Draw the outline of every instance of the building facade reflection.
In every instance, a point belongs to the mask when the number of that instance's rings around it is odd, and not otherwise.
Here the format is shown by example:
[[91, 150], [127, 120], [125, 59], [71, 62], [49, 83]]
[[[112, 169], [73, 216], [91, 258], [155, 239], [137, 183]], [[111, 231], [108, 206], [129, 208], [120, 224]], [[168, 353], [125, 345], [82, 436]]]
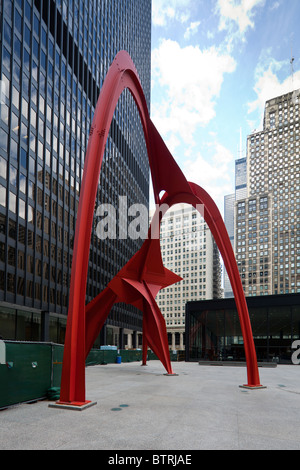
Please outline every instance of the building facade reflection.
[[[189, 302], [186, 307], [186, 361], [204, 360], [211, 361], [245, 361], [243, 339], [234, 299], [222, 299], [218, 300]], [[264, 296], [247, 298], [247, 301], [258, 362], [271, 362], [291, 364], [292, 348], [293, 341], [300, 339], [300, 294], [295, 294], [277, 296]]]

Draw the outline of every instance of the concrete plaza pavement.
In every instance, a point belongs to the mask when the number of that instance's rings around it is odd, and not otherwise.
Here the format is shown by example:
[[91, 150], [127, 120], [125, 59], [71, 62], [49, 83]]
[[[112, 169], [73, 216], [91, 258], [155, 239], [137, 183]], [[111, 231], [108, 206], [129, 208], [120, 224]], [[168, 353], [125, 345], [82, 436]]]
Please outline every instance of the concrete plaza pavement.
[[296, 365], [279, 365], [275, 368], [259, 367], [261, 383], [267, 388], [251, 390], [238, 387], [247, 381], [246, 367], [200, 365], [196, 362], [173, 362], [172, 367], [177, 375], [167, 376], [161, 362], [152, 360], [145, 367], [138, 362], [90, 366], [86, 368], [86, 399], [98, 403], [82, 411], [76, 411], [49, 407], [50, 401], [43, 400], [30, 404], [22, 404], [0, 411], [0, 450], [107, 450], [112, 451], [131, 450], [165, 451], [210, 450], [300, 450], [300, 368]]

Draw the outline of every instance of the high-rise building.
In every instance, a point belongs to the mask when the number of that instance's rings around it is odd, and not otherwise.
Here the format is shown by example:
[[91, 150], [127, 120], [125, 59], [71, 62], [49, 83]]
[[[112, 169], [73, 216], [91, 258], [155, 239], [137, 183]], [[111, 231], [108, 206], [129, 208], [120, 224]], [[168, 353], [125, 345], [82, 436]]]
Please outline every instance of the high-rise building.
[[[233, 248], [234, 250], [234, 216], [235, 202], [236, 198], [235, 193], [228, 195], [224, 196], [224, 222]], [[223, 273], [224, 293], [224, 297], [227, 298], [233, 297], [233, 293], [229, 277], [225, 268], [224, 267]]]
[[263, 130], [249, 135], [247, 139], [247, 197], [236, 202], [235, 213], [235, 252], [246, 296], [293, 293], [300, 292], [300, 147], [300, 116], [299, 112], [300, 100], [300, 90], [296, 90], [267, 101], [265, 107]]
[[184, 350], [185, 317], [185, 307], [187, 302], [193, 300], [220, 298], [222, 294], [221, 289], [221, 268], [219, 251], [210, 231], [201, 214], [192, 207], [184, 204], [179, 204], [170, 208], [162, 219], [160, 237], [161, 249], [164, 266], [183, 278], [183, 280], [160, 291], [156, 300], [166, 321], [170, 350]]
[[[47, 339], [54, 342], [63, 342], [65, 329], [77, 208], [90, 127], [100, 90], [109, 67], [118, 51], [127, 50], [136, 65], [149, 107], [150, 105], [151, 5], [151, 0], [71, 0], [3, 0], [0, 4], [0, 64], [1, 98], [0, 175], [0, 334], [4, 339], [33, 340]], [[148, 207], [149, 183], [148, 157], [138, 110], [127, 89], [121, 96], [113, 118], [100, 176], [96, 206], [104, 202], [118, 208], [118, 196], [126, 196], [128, 205], [141, 203]], [[97, 216], [92, 234], [87, 289], [87, 302], [98, 294], [141, 246], [142, 240], [99, 240], [96, 232]], [[142, 314], [132, 307], [117, 305], [113, 309], [103, 330], [105, 344], [135, 345], [136, 333], [142, 330]]]
[[247, 197], [247, 159], [245, 158], [240, 158], [236, 160], [235, 165], [235, 199], [238, 200]]
[[[235, 202], [240, 199], [247, 197], [247, 157], [239, 157], [235, 162], [235, 192], [229, 195], [224, 196], [224, 221], [233, 249], [235, 245], [235, 231], [234, 227], [235, 219], [234, 221], [235, 213]], [[224, 297], [229, 298], [233, 297], [233, 293], [230, 281], [227, 273], [225, 267], [223, 272], [224, 292]], [[240, 149], [240, 155], [242, 152]]]

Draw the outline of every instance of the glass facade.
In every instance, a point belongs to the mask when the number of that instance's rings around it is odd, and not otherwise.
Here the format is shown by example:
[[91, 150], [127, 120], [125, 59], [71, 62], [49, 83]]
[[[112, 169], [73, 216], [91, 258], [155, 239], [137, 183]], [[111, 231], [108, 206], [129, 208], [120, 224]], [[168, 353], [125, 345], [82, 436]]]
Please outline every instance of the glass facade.
[[241, 158], [235, 161], [235, 199], [238, 200], [247, 197], [247, 159], [245, 158]]
[[[124, 49], [131, 55], [138, 71], [148, 104], [150, 104], [151, 0], [128, 0], [124, 3], [117, 0], [3, 0], [1, 4], [0, 27], [2, 42], [0, 46], [1, 112], [0, 167], [0, 307], [23, 306], [40, 314], [48, 311], [51, 315], [51, 336], [57, 337], [56, 315], [66, 315], [68, 308], [68, 291], [70, 278], [77, 210], [86, 150], [94, 111], [103, 81], [110, 65], [118, 51]], [[106, 202], [117, 208], [118, 196], [127, 196], [128, 206], [139, 202], [148, 207], [149, 189], [149, 173], [147, 152], [138, 111], [129, 92], [125, 91], [121, 96], [113, 118], [100, 176], [96, 205]], [[143, 240], [99, 240], [96, 234], [96, 215], [91, 241], [89, 271], [87, 285], [87, 302], [96, 296], [141, 246]], [[117, 327], [141, 331], [142, 326], [141, 314], [132, 307], [118, 305], [112, 310], [108, 322]], [[7, 333], [4, 339], [21, 339], [27, 329], [16, 326], [14, 337]], [[30, 324], [37, 337], [38, 323], [31, 319]], [[6, 330], [1, 309], [0, 332]]]
[[[233, 248], [234, 250], [234, 211], [236, 194], [234, 193], [224, 197], [224, 222]], [[227, 298], [233, 297], [233, 294], [230, 281], [227, 272], [225, 268], [223, 270], [224, 292], [224, 297]]]
[[[191, 361], [196, 360], [219, 361], [245, 361], [244, 344], [238, 315], [234, 299], [221, 299], [223, 300], [210, 301], [188, 302], [186, 309], [186, 359]], [[293, 341], [300, 339], [300, 294], [291, 295], [255, 297], [247, 298], [250, 319], [258, 361], [262, 362], [291, 363], [292, 347]]]

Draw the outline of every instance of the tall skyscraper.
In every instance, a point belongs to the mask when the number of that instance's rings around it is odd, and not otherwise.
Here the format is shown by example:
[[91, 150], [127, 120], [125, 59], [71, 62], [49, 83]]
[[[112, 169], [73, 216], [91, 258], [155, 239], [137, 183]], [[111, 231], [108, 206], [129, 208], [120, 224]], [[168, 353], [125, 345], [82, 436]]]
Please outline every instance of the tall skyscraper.
[[[151, 5], [151, 0], [71, 0], [3, 0], [0, 4], [1, 59], [0, 64], [1, 94], [0, 181], [0, 334], [4, 339], [39, 340], [48, 335], [45, 325], [49, 325], [49, 341], [63, 342], [68, 304], [68, 295], [77, 209], [86, 150], [94, 111], [103, 81], [109, 67], [118, 51], [124, 49], [130, 54], [137, 68], [149, 107], [150, 105]], [[128, 206], [138, 202], [148, 206], [149, 182], [148, 158], [138, 111], [127, 89], [121, 97], [114, 115], [101, 172], [96, 204], [108, 203], [117, 208], [119, 196], [126, 196]], [[87, 287], [87, 302], [96, 296], [141, 246], [142, 240], [99, 240], [96, 232], [97, 216], [92, 236]], [[133, 308], [120, 305], [113, 308], [104, 331], [107, 344], [124, 345], [124, 335], [131, 335], [142, 330], [142, 314]]]
[[220, 298], [222, 294], [221, 289], [221, 268], [219, 251], [210, 231], [202, 216], [192, 207], [181, 203], [170, 208], [163, 218], [161, 225], [160, 241], [164, 266], [183, 278], [183, 280], [160, 291], [156, 300], [165, 319], [168, 333], [170, 349], [184, 350], [185, 314], [185, 306], [188, 301], [206, 299]]
[[[229, 195], [224, 196], [224, 222], [228, 232], [228, 234], [234, 251], [235, 245], [235, 202], [246, 197], [247, 197], [247, 157], [239, 157], [235, 162], [235, 192]], [[228, 275], [224, 267], [223, 275], [224, 289], [224, 297], [229, 298], [233, 297], [233, 293]], [[240, 148], [240, 155], [242, 154], [242, 150]]]
[[247, 197], [247, 159], [245, 158], [240, 158], [236, 160], [235, 165], [235, 199], [238, 200]]
[[[234, 215], [236, 195], [233, 193], [224, 197], [224, 222], [233, 248], [234, 250]], [[225, 298], [229, 298], [233, 297], [233, 293], [228, 275], [225, 267], [223, 271], [224, 295]]]
[[290, 93], [279, 96], [266, 102], [265, 109], [263, 130], [249, 135], [247, 141], [247, 179], [248, 197], [236, 202], [235, 225], [236, 255], [244, 289], [246, 296], [256, 295], [281, 294], [300, 292], [300, 139], [299, 118], [300, 90], [296, 90]]

